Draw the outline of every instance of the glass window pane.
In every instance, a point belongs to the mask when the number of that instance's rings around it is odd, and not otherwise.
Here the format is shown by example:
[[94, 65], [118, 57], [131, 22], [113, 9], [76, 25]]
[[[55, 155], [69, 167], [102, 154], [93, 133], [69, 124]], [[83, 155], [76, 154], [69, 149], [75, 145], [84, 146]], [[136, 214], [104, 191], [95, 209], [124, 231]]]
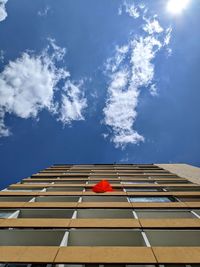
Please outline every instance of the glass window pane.
[[126, 188], [124, 189], [128, 192], [156, 192], [161, 191], [161, 189], [153, 188]]
[[130, 202], [172, 202], [173, 200], [171, 198], [167, 197], [148, 197], [142, 196], [144, 197], [130, 197], [128, 198]]
[[189, 211], [173, 210], [138, 210], [136, 209], [135, 211], [139, 219], [140, 218], [196, 218], [196, 216]]
[[0, 218], [7, 218], [15, 212], [13, 211], [6, 211], [0, 210]]
[[149, 241], [151, 246], [189, 246], [187, 247], [194, 246], [200, 246], [200, 231], [196, 230], [146, 230], [145, 232]]
[[196, 214], [200, 216], [200, 209], [196, 209], [194, 210], [193, 210]]

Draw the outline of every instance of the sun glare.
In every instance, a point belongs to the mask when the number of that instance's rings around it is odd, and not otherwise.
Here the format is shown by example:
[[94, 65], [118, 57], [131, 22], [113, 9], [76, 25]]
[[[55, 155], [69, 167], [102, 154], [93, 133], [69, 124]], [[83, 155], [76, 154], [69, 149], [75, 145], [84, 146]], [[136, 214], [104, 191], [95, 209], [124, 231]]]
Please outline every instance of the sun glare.
[[191, 0], [169, 0], [167, 4], [167, 11], [173, 14], [178, 14], [182, 13], [183, 10], [186, 9], [190, 1]]

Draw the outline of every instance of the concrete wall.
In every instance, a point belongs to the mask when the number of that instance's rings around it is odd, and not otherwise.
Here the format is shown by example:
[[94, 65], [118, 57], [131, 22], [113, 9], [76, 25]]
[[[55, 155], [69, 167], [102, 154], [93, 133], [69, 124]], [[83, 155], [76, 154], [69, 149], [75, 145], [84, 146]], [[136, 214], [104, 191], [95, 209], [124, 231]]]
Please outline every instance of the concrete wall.
[[155, 164], [155, 165], [165, 169], [180, 176], [184, 178], [186, 178], [194, 183], [200, 184], [200, 168], [196, 167], [186, 164]]

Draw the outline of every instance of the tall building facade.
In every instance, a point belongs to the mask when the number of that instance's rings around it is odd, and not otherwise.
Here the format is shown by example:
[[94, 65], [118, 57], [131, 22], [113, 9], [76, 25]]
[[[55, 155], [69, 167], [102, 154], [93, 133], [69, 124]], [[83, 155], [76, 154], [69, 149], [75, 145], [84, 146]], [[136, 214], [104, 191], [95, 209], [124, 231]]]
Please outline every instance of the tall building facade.
[[[200, 169], [183, 164], [117, 164], [71, 165], [64, 164], [60, 165], [54, 165], [0, 191], [0, 266], [47, 266], [78, 267], [95, 266], [148, 267], [200, 266], [200, 187], [197, 183], [200, 176]], [[113, 191], [104, 193], [94, 193], [91, 188], [102, 179], [106, 179], [113, 186]]]

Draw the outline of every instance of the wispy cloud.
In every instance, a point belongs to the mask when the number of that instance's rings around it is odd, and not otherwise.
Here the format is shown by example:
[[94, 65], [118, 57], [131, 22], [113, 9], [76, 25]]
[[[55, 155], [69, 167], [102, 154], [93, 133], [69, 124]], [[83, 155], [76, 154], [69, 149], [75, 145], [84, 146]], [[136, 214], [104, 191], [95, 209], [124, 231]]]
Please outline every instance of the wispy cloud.
[[129, 3], [128, 1], [124, 1], [122, 5], [120, 6], [118, 10], [118, 14], [121, 15], [123, 12], [124, 10], [130, 17], [137, 18], [140, 16], [140, 15], [138, 7], [136, 7], [134, 3]]
[[[63, 99], [66, 94], [72, 94], [72, 98], [73, 106], [76, 106], [76, 101], [80, 102], [82, 97], [76, 97], [76, 93], [73, 94], [74, 91], [67, 87], [66, 84], [74, 85], [70, 81], [70, 74], [64, 67], [58, 67], [58, 63], [62, 61], [65, 54], [65, 49], [58, 47], [53, 39], [49, 39], [50, 44], [40, 54], [36, 55], [30, 52], [25, 52], [18, 58], [14, 61], [10, 61], [8, 64], [0, 74], [0, 136], [7, 136], [11, 133], [4, 122], [6, 114], [14, 114], [14, 115], [24, 119], [33, 118], [37, 118], [40, 111], [45, 109], [57, 116], [58, 120], [63, 121], [64, 112], [69, 112], [71, 115], [65, 115], [70, 117], [71, 121], [73, 120], [80, 119], [82, 109], [78, 110], [80, 116], [72, 116], [69, 109], [62, 110], [61, 99]], [[59, 91], [60, 99], [55, 99], [55, 94]], [[65, 83], [64, 87], [59, 89], [59, 83]], [[67, 92], [68, 88], [70, 92]]]
[[[110, 138], [116, 147], [124, 148], [128, 144], [137, 144], [144, 141], [144, 137], [134, 129], [134, 125], [137, 115], [137, 106], [141, 90], [145, 87], [149, 88], [150, 94], [154, 96], [157, 95], [157, 90], [156, 85], [154, 82], [154, 73], [155, 73], [153, 60], [161, 49], [165, 48], [169, 45], [171, 33], [171, 28], [165, 29], [161, 26], [157, 17], [147, 17], [147, 9], [143, 6], [129, 5], [125, 0], [125, 12], [135, 19], [139, 17], [142, 21], [143, 27], [142, 25], [143, 32], [140, 36], [136, 35], [133, 35], [129, 42], [121, 47], [117, 46], [115, 56], [109, 59], [106, 64], [106, 71], [109, 78], [108, 93], [106, 103], [104, 110], [104, 122], [112, 131]], [[140, 12], [139, 15], [134, 15], [136, 12]]]
[[38, 16], [44, 17], [47, 16], [50, 10], [50, 8], [51, 7], [47, 6], [45, 8], [40, 10], [37, 12]]
[[149, 87], [150, 93], [152, 96], [157, 96], [158, 94], [158, 90], [156, 86], [156, 84], [151, 84], [150, 89]]
[[151, 19], [144, 19], [146, 20], [146, 24], [144, 24], [143, 29], [145, 31], [149, 34], [159, 33], [163, 32], [163, 28], [160, 25], [157, 19], [155, 18]]
[[0, 50], [0, 62], [4, 63], [2, 62], [4, 62], [4, 58], [5, 52], [2, 50]]
[[5, 4], [6, 4], [8, 0], [0, 0], [0, 21], [2, 21], [6, 19], [7, 15]]
[[82, 90], [81, 90], [83, 83], [83, 81], [82, 81], [78, 83], [72, 83], [71, 81], [67, 81], [65, 84], [64, 88], [64, 92], [62, 95], [62, 102], [60, 110], [60, 115], [59, 120], [63, 122], [63, 124], [70, 124], [71, 122], [75, 120], [77, 121], [84, 120], [83, 112], [87, 106], [87, 102]]

